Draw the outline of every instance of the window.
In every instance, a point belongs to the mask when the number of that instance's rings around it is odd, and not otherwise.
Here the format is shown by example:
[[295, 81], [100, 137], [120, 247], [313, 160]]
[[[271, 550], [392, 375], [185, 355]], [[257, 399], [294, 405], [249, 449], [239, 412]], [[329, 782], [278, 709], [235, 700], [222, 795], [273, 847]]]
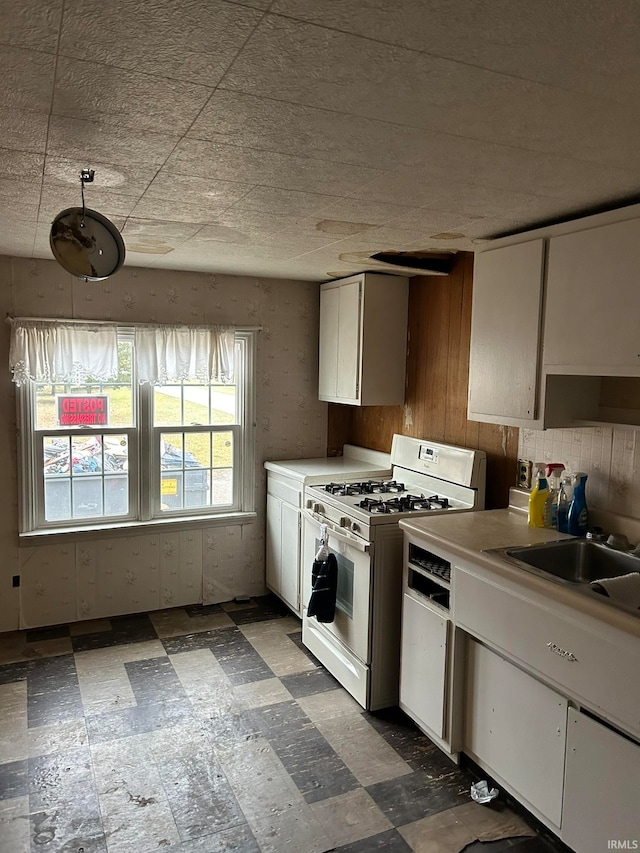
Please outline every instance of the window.
[[152, 384], [139, 382], [140, 343], [132, 327], [118, 327], [117, 332], [117, 371], [107, 380], [88, 374], [71, 381], [43, 381], [23, 377], [18, 392], [22, 460], [21, 532], [131, 524], [162, 519], [177, 520], [195, 516], [225, 516], [253, 510], [253, 418], [254, 332], [236, 330], [233, 346], [234, 374], [232, 381], [225, 382], [200, 378], [166, 379]]

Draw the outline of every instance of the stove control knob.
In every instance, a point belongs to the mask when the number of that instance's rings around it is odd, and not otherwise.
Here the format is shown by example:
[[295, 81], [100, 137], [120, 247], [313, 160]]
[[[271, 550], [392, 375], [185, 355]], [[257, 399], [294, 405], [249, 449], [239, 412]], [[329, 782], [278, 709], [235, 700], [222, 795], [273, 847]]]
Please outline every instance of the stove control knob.
[[361, 529], [359, 524], [355, 523], [354, 522], [351, 526], [351, 528], [354, 533], [358, 533], [360, 530]]
[[347, 529], [351, 528], [352, 524], [351, 519], [347, 517], [341, 517], [340, 520], [340, 527], [347, 528]]
[[314, 503], [311, 499], [307, 499], [306, 502], [306, 509], [312, 510], [314, 505]]

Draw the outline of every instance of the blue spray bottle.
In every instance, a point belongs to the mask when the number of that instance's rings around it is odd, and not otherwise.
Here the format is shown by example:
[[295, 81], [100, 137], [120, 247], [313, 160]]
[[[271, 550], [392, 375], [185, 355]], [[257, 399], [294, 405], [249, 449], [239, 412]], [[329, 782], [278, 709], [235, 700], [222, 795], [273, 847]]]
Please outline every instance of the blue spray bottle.
[[577, 472], [575, 476], [573, 496], [568, 511], [568, 533], [575, 536], [584, 536], [588, 528], [588, 511], [585, 490], [586, 486], [587, 474], [583, 472]]

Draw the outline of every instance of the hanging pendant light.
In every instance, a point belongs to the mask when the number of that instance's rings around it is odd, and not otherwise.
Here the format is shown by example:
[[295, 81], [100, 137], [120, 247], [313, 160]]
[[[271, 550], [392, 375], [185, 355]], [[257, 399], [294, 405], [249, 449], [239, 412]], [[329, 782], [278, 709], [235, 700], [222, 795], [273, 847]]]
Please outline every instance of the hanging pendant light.
[[60, 212], [53, 221], [50, 232], [50, 246], [56, 260], [67, 272], [86, 281], [99, 281], [107, 278], [119, 270], [125, 260], [125, 247], [121, 234], [113, 223], [100, 213], [85, 207], [84, 190], [85, 183], [93, 183], [95, 172], [91, 169], [83, 169], [80, 173], [82, 207], [71, 207]]

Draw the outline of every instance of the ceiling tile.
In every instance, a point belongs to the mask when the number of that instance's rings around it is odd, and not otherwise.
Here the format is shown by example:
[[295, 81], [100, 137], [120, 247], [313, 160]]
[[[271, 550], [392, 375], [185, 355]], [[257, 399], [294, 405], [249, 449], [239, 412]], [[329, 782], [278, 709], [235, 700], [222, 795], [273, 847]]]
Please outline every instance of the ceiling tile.
[[[55, 183], [44, 183], [40, 208], [39, 219], [45, 222], [51, 222], [55, 216], [63, 210], [72, 207], [82, 207], [80, 186], [66, 186]], [[95, 188], [92, 184], [91, 191], [85, 190], [85, 201], [86, 207], [97, 211], [108, 218], [125, 217], [132, 211], [136, 203], [136, 198], [100, 188]]]
[[48, 121], [46, 113], [40, 113], [8, 107], [0, 107], [0, 147], [30, 152], [44, 152]]
[[199, 230], [200, 225], [193, 225], [180, 222], [164, 221], [154, 221], [129, 218], [123, 229], [123, 235], [127, 253], [138, 253], [152, 255], [162, 255], [173, 250]]
[[44, 155], [36, 153], [12, 150], [0, 148], [0, 177], [5, 177], [27, 182], [40, 181], [43, 173], [44, 163]]
[[640, 38], [640, 22], [634, 5], [626, 0], [611, 0], [605, 6], [577, 4], [571, 0], [539, 0], [534, 4], [520, 0], [486, 0], [470, 3], [405, 0], [387, 4], [374, 0], [326, 0], [310, 3], [305, 0], [277, 0], [269, 11], [337, 30], [491, 70], [573, 91], [593, 94], [622, 101], [638, 97], [637, 78], [640, 67], [637, 45]]
[[184, 202], [145, 197], [138, 201], [132, 211], [132, 215], [137, 218], [153, 220], [190, 223], [203, 225], [215, 221], [228, 205], [212, 203], [208, 205], [195, 199], [195, 203]]
[[46, 161], [45, 184], [49, 186], [58, 185], [69, 187], [69, 195], [73, 190], [80, 194], [80, 171], [85, 168], [91, 168], [95, 171], [94, 182], [85, 185], [85, 195], [87, 204], [91, 204], [94, 195], [106, 190], [120, 195], [131, 196], [137, 199], [143, 194], [157, 173], [153, 167], [145, 168], [126, 166], [115, 166], [99, 162], [93, 157], [88, 164], [85, 158], [76, 158], [57, 157], [49, 155]]
[[261, 186], [257, 186], [249, 191], [246, 195], [233, 206], [233, 210], [251, 210], [269, 212], [291, 216], [307, 215], [340, 201], [340, 197], [315, 193], [311, 193]]
[[197, 171], [191, 175], [187, 175], [161, 170], [147, 189], [145, 200], [157, 199], [181, 203], [187, 200], [191, 203], [199, 203], [204, 206], [211, 205], [220, 209], [227, 207], [244, 198], [250, 190], [254, 187], [254, 183], [244, 183], [237, 181], [217, 180], [208, 176], [203, 176]]
[[[41, 185], [40, 181], [27, 182], [11, 178], [0, 178], [0, 196], [3, 200], [3, 211], [6, 216], [10, 211], [12, 216], [22, 219], [36, 220], [40, 194]], [[29, 214], [25, 216], [25, 210]]]
[[54, 77], [55, 56], [37, 51], [11, 47], [5, 45], [0, 47], [0, 78], [2, 82], [0, 89], [0, 107], [4, 107], [48, 113], [50, 104]]
[[60, 44], [61, 55], [131, 70], [139, 73], [215, 86], [262, 17], [257, 10], [221, 0], [183, 0], [179, 3], [168, 3], [164, 0], [111, 0], [107, 3], [97, 3], [93, 0], [67, 0]]
[[204, 227], [192, 238], [191, 243], [217, 242], [234, 243], [240, 245], [254, 245], [270, 235], [289, 227], [294, 221], [293, 217], [280, 214], [272, 214], [256, 211], [244, 211], [236, 209], [230, 209], [219, 215], [215, 223]]
[[222, 145], [190, 139], [183, 139], [167, 162], [164, 169], [182, 174], [200, 173], [205, 177], [251, 183], [259, 183], [278, 188], [333, 195], [347, 194], [380, 174], [380, 170], [347, 164], [326, 162], [307, 158], [226, 145]]
[[396, 204], [368, 201], [366, 205], [356, 198], [345, 198], [337, 200], [319, 208], [316, 212], [325, 218], [355, 222], [361, 222], [372, 225], [381, 225], [395, 220], [400, 217], [409, 216], [418, 219], [419, 213], [417, 209], [404, 204]]
[[161, 78], [91, 62], [81, 61], [60, 57], [57, 65], [53, 107], [54, 114], [97, 121], [107, 119], [120, 122], [121, 126], [163, 133], [169, 128], [174, 133], [182, 134], [187, 130], [209, 97], [211, 89], [195, 84]]
[[56, 51], [62, 12], [63, 0], [22, 0], [15, 2], [5, 0], [1, 4], [2, 32], [1, 43], [52, 53]]
[[339, 162], [371, 166], [382, 169], [388, 169], [403, 163], [424, 162], [429, 135], [424, 131], [371, 118], [351, 115], [346, 122], [344, 114], [329, 108], [321, 109], [230, 91], [216, 90], [186, 136], [250, 148], [311, 157]]
[[[622, 164], [630, 152], [628, 134], [611, 133], [623, 124], [628, 109], [620, 105], [586, 97], [576, 99], [568, 92], [487, 70], [303, 23], [269, 15], [257, 29], [224, 81], [225, 88], [267, 97], [413, 127], [603, 163]], [[627, 117], [635, 133], [640, 129], [640, 119], [633, 110]]]
[[119, 125], [116, 121], [89, 121], [85, 119], [62, 116], [51, 116], [47, 148], [47, 153], [58, 157], [79, 158], [84, 160], [86, 166], [91, 166], [92, 161], [119, 166], [155, 170], [163, 164], [179, 140], [179, 136], [133, 129]]
[[527, 208], [533, 211], [537, 206], [544, 205], [544, 198], [532, 194], [520, 193], [500, 188], [488, 188], [481, 185], [461, 182], [449, 177], [423, 175], [423, 179], [419, 181], [414, 171], [405, 167], [401, 167], [394, 172], [373, 181], [353, 194], [364, 202], [368, 200], [410, 204], [414, 206], [459, 213], [466, 217], [477, 215], [494, 215], [501, 210], [505, 214]]

